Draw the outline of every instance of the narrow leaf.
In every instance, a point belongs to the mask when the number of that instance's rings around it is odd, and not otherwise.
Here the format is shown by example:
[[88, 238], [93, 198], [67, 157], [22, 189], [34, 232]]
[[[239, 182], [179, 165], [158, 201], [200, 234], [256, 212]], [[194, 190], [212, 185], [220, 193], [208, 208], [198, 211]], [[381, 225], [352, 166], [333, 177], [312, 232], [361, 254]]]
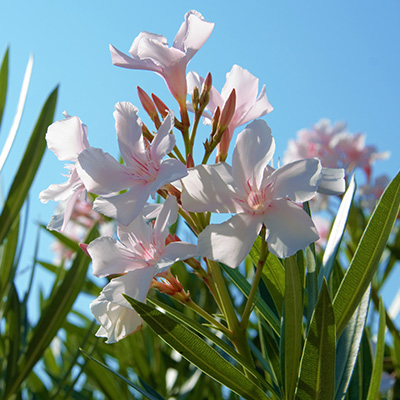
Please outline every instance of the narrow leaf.
[[319, 280], [319, 287], [321, 287], [324, 277], [328, 282], [332, 269], [333, 265], [341, 243], [344, 233], [349, 214], [350, 208], [354, 197], [356, 186], [354, 174], [351, 178], [350, 183], [343, 198], [335, 219], [328, 239], [323, 258], [318, 280]]
[[[257, 379], [267, 385], [254, 368], [250, 364], [246, 359], [239, 354], [230, 346], [206, 328], [201, 324], [184, 314], [154, 298], [148, 297], [148, 301], [152, 304], [163, 309], [166, 313], [168, 315], [174, 318], [183, 323], [188, 327], [210, 340], [240, 365], [243, 367]], [[273, 389], [272, 387], [269, 388]]]
[[[42, 355], [64, 322], [76, 299], [84, 282], [89, 264], [91, 260], [82, 250], [76, 256], [71, 267], [67, 272], [62, 282], [56, 290], [54, 290], [33, 332], [24, 355], [20, 361], [18, 373], [15, 377], [9, 393], [7, 394], [12, 394], [18, 388]], [[85, 242], [90, 242], [98, 235], [96, 226], [89, 233]]]
[[335, 361], [336, 339], [336, 330], [333, 309], [327, 286], [325, 279], [312, 317], [309, 331], [307, 336], [301, 361], [299, 381], [296, 394], [296, 398], [303, 400], [322, 399], [320, 400], [332, 399], [334, 395], [335, 383]]
[[399, 211], [400, 199], [400, 173], [398, 173], [383, 194], [368, 223], [349, 267], [344, 277], [333, 302], [337, 326], [337, 332], [338, 336], [342, 332], [358, 306], [376, 271], [383, 251]]
[[[280, 322], [278, 318], [274, 312], [266, 303], [261, 297], [259, 293], [255, 297], [254, 302], [254, 306], [257, 310], [263, 317], [267, 323], [268, 323], [278, 336], [280, 335]], [[240, 290], [248, 298], [251, 289], [251, 285], [241, 273], [237, 269], [233, 269], [223, 264], [220, 264], [223, 268], [226, 273], [228, 274], [232, 281]]]
[[33, 64], [33, 56], [31, 55], [28, 62], [22, 86], [15, 116], [10, 130], [0, 155], [0, 173], [13, 145], [20, 123], [22, 116], [28, 91]]
[[57, 99], [57, 95], [58, 89], [56, 88], [50, 95], [44, 105], [32, 134], [24, 155], [9, 192], [0, 217], [0, 244], [2, 243], [13, 222], [17, 216], [24, 202], [36, 173], [46, 147], [45, 134], [48, 126], [52, 123]]
[[[276, 308], [281, 316], [282, 314], [284, 297], [285, 289], [285, 270], [282, 264], [278, 258], [271, 253], [269, 253], [266, 260], [262, 273], [262, 277], [263, 281], [267, 288], [275, 304]], [[249, 255], [252, 260], [253, 264], [256, 266], [258, 262], [261, 245], [261, 237], [258, 236], [251, 250]]]
[[285, 260], [285, 284], [286, 288], [285, 292], [284, 315], [282, 321], [284, 335], [280, 338], [284, 346], [281, 353], [281, 364], [284, 369], [282, 375], [284, 378], [285, 395], [287, 399], [292, 399], [294, 395], [297, 381], [301, 355], [303, 346], [302, 344], [303, 338], [302, 326], [303, 310], [302, 285], [296, 261], [296, 255], [290, 257]]
[[164, 341], [190, 362], [212, 378], [245, 398], [257, 400], [269, 398], [258, 386], [235, 367], [227, 361], [216, 351], [205, 342], [196, 334], [192, 333], [189, 329], [175, 320], [150, 306], [125, 296], [131, 305], [159, 336]]
[[336, 353], [336, 378], [335, 399], [338, 400], [342, 399], [347, 391], [354, 369], [359, 351], [368, 312], [370, 295], [370, 287], [365, 293], [359, 306], [341, 335], [338, 341]]
[[375, 358], [373, 366], [372, 375], [368, 392], [367, 400], [374, 400], [378, 398], [380, 385], [382, 376], [385, 342], [385, 330], [386, 326], [385, 315], [385, 310], [382, 298], [380, 299], [379, 312], [380, 315], [379, 324], [378, 336], [376, 348]]
[[120, 374], [112, 369], [107, 365], [101, 362], [93, 357], [82, 349], [80, 349], [83, 354], [88, 358], [93, 361], [97, 363], [112, 373], [120, 379], [136, 390], [148, 399], [151, 400], [161, 400], [164, 398], [160, 396], [162, 395], [154, 396], [143, 389], [139, 386], [130, 381]]
[[2, 118], [5, 106], [6, 99], [7, 93], [8, 81], [9, 59], [9, 50], [8, 47], [3, 58], [2, 63], [0, 69], [0, 128], [1, 126]]

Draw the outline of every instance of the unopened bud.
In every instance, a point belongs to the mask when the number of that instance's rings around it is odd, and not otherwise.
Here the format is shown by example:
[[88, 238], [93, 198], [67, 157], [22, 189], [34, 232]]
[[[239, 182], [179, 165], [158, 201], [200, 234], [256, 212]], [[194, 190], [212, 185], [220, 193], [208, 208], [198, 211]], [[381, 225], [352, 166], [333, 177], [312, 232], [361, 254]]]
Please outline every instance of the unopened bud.
[[217, 107], [214, 113], [212, 123], [212, 136], [216, 133], [219, 122], [220, 117], [221, 113], [221, 111], [219, 107]]
[[158, 117], [157, 111], [155, 106], [153, 102], [146, 92], [138, 86], [137, 87], [137, 91], [139, 99], [144, 109], [150, 117], [153, 120]]
[[209, 101], [210, 97], [210, 93], [212, 86], [212, 78], [211, 73], [208, 73], [204, 81], [203, 82], [202, 90], [199, 103], [200, 103], [200, 107], [201, 107], [205, 108]]
[[87, 250], [88, 244], [82, 243], [80, 243], [79, 246], [86, 254], [87, 256], [91, 258], [91, 257]]
[[222, 110], [219, 125], [219, 129], [220, 131], [224, 131], [228, 126], [231, 121], [236, 109], [236, 93], [235, 89], [232, 89], [232, 91], [225, 103]]
[[199, 90], [197, 86], [195, 88], [194, 86], [192, 97], [192, 103], [194, 111], [197, 111], [199, 107]]
[[156, 107], [158, 111], [164, 119], [168, 114], [169, 110], [169, 109], [165, 104], [160, 98], [153, 94], [152, 93], [152, 98]]

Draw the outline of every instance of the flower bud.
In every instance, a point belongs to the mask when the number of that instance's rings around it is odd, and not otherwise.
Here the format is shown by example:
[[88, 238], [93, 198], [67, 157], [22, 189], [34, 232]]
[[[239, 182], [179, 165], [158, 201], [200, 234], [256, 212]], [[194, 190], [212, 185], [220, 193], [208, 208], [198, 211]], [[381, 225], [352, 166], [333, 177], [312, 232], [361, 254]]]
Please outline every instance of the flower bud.
[[224, 131], [228, 126], [235, 112], [236, 106], [236, 93], [235, 89], [232, 89], [232, 91], [225, 103], [222, 110], [220, 119], [219, 124], [219, 129], [220, 131]]
[[187, 160], [186, 164], [187, 168], [193, 168], [194, 166], [194, 162], [193, 157], [191, 153], [190, 152], [187, 156]]
[[169, 110], [169, 109], [165, 104], [160, 98], [153, 94], [152, 93], [152, 98], [156, 107], [158, 111], [164, 119], [168, 114]]
[[200, 106], [200, 107], [205, 108], [209, 101], [210, 97], [210, 93], [212, 86], [212, 78], [211, 73], [208, 73], [204, 81], [203, 82], [202, 90], [199, 102]]
[[197, 86], [195, 88], [194, 86], [192, 97], [192, 103], [194, 111], [197, 111], [199, 107], [199, 90]]
[[144, 109], [153, 121], [155, 121], [155, 119], [158, 119], [158, 114], [153, 102], [144, 90], [137, 86], [137, 91], [139, 99]]

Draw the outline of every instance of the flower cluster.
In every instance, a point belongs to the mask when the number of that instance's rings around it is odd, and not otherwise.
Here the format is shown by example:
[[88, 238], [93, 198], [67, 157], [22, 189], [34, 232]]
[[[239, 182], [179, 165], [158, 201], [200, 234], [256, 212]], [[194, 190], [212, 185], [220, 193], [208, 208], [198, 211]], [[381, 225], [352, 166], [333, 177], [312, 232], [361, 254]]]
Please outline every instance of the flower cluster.
[[[141, 318], [131, 307], [123, 294], [144, 302], [151, 286], [180, 300], [190, 298], [168, 269], [177, 261], [184, 261], [206, 282], [214, 296], [213, 275], [209, 262], [221, 262], [235, 269], [246, 258], [260, 232], [269, 251], [281, 258], [289, 257], [319, 238], [313, 221], [302, 205], [314, 198], [318, 191], [329, 194], [338, 194], [344, 191], [344, 171], [329, 163], [325, 165], [323, 151], [319, 156], [324, 160], [304, 154], [300, 160], [290, 162], [276, 169], [271, 165], [276, 144], [267, 123], [259, 118], [272, 111], [264, 85], [258, 94], [258, 78], [236, 64], [227, 75], [227, 81], [220, 94], [213, 88], [210, 73], [204, 80], [195, 72], [186, 73], [186, 65], [209, 37], [214, 26], [195, 11], [189, 11], [170, 48], [164, 36], [143, 32], [134, 40], [128, 56], [111, 46], [112, 61], [115, 65], [127, 68], [151, 70], [162, 76], [179, 105], [179, 117], [155, 95], [149, 96], [139, 87], [139, 100], [154, 123], [155, 131], [151, 132], [139, 117], [139, 109], [129, 102], [116, 103], [114, 114], [116, 133], [123, 164], [101, 149], [89, 146], [86, 126], [76, 117], [69, 117], [51, 125], [47, 134], [48, 146], [60, 160], [69, 160], [69, 179], [65, 184], [51, 186], [41, 193], [41, 200], [67, 200], [65, 212], [54, 216], [49, 229], [64, 230], [72, 212], [76, 199], [88, 192], [97, 195], [92, 209], [118, 222], [117, 237], [103, 236], [83, 247], [93, 261], [93, 275], [110, 279], [98, 298], [91, 303], [91, 311], [101, 326], [96, 335], [108, 338], [106, 343], [112, 343], [139, 329], [142, 324]], [[195, 166], [193, 150], [198, 124], [202, 117], [211, 127], [211, 133], [204, 143], [203, 163]], [[169, 233], [169, 228], [176, 220], [179, 213], [198, 239], [197, 245], [180, 241], [178, 237]], [[226, 161], [234, 129], [249, 124], [238, 134], [230, 166]], [[235, 214], [225, 222], [210, 224], [211, 213]], [[173, 131], [180, 131], [185, 145], [184, 153], [178, 149]], [[164, 202], [149, 213], [149, 198], [155, 199], [157, 193]], [[216, 148], [218, 162], [208, 166], [207, 160]], [[188, 110], [194, 112], [193, 123], [189, 119]], [[191, 95], [192, 103], [187, 103], [187, 94]]]

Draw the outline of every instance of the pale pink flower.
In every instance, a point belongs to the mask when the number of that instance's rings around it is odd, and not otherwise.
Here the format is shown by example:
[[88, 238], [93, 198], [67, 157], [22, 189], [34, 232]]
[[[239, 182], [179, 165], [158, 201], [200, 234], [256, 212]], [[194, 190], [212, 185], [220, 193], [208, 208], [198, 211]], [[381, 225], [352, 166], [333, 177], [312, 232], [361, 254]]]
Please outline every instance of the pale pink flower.
[[[210, 93], [210, 99], [206, 109], [210, 114], [204, 113], [204, 117], [210, 122], [213, 115], [218, 106], [222, 110], [233, 89], [236, 91], [236, 105], [234, 114], [220, 144], [220, 152], [226, 155], [235, 129], [240, 126], [265, 115], [274, 110], [267, 98], [265, 84], [258, 94], [259, 80], [247, 70], [235, 64], [229, 73], [226, 74], [226, 82], [220, 94], [212, 85]], [[201, 89], [204, 81], [196, 72], [191, 72], [187, 75], [188, 89], [189, 93], [193, 92], [194, 87]]]
[[363, 185], [359, 189], [359, 193], [361, 197], [361, 205], [366, 208], [371, 212], [373, 211], [375, 207], [377, 202], [380, 198], [390, 182], [390, 178], [386, 175], [380, 175], [373, 180]]
[[175, 196], [169, 196], [162, 207], [154, 225], [146, 223], [141, 215], [137, 218], [127, 227], [119, 225], [118, 230], [119, 241], [110, 237], [100, 237], [89, 244], [87, 251], [93, 259], [93, 275], [100, 277], [117, 274], [126, 274], [112, 280], [103, 290], [98, 298], [92, 302], [90, 308], [98, 322], [102, 325], [96, 335], [108, 338], [107, 343], [113, 343], [141, 328], [142, 320], [121, 294], [125, 294], [140, 301], [144, 302], [152, 281], [154, 277], [166, 271], [174, 262], [192, 257], [197, 255], [197, 246], [184, 242], [173, 242], [167, 241], [169, 233], [168, 227], [176, 221], [178, 208]]
[[256, 120], [250, 124], [238, 136], [232, 159], [232, 167], [225, 163], [220, 163], [213, 165], [201, 165], [189, 170], [189, 175], [183, 179], [182, 205], [185, 210], [195, 212], [238, 213], [223, 224], [211, 224], [199, 234], [198, 246], [199, 254], [208, 258], [222, 262], [231, 267], [237, 267], [249, 252], [262, 226], [266, 226], [266, 238], [271, 252], [279, 257], [287, 257], [317, 240], [319, 236], [309, 215], [296, 204], [308, 201], [315, 196], [322, 177], [322, 166], [317, 158], [295, 161], [275, 170], [268, 165], [272, 158], [275, 148], [275, 143], [268, 125], [262, 120]]
[[378, 153], [375, 146], [365, 144], [366, 135], [360, 133], [356, 134], [352, 134], [347, 131], [345, 123], [341, 122], [332, 126], [329, 120], [323, 119], [316, 124], [311, 130], [307, 129], [303, 129], [297, 133], [297, 139], [289, 141], [288, 149], [285, 153], [284, 160], [285, 163], [291, 161], [304, 158], [318, 157], [324, 167], [335, 168], [344, 168], [348, 174], [357, 168], [363, 169], [369, 181], [370, 178], [372, 165], [376, 160], [389, 158], [390, 152]]
[[313, 215], [313, 221], [315, 225], [319, 235], [319, 238], [317, 242], [316, 240], [316, 245], [321, 249], [325, 248], [329, 235], [332, 223], [333, 222], [329, 219], [320, 215]]
[[46, 136], [47, 146], [57, 157], [61, 161], [71, 161], [72, 163], [65, 166], [69, 170], [67, 182], [60, 184], [53, 184], [39, 194], [40, 201], [46, 204], [49, 200], [60, 201], [65, 201], [66, 205], [63, 211], [53, 216], [47, 228], [51, 230], [63, 231], [65, 228], [71, 216], [75, 203], [79, 196], [85, 195], [85, 187], [77, 172], [77, 159], [79, 154], [86, 149], [90, 149], [87, 136], [87, 128], [78, 117], [72, 117], [65, 113], [65, 119], [54, 123], [49, 126]]
[[186, 66], [191, 59], [207, 40], [213, 30], [214, 24], [206, 21], [199, 12], [193, 10], [186, 13], [185, 18], [176, 36], [172, 47], [168, 46], [167, 39], [163, 36], [147, 32], [141, 32], [138, 37], [134, 40], [129, 52], [130, 56], [121, 52], [111, 45], [110, 48], [113, 64], [125, 68], [154, 71], [164, 78], [171, 93], [177, 100], [181, 107], [185, 105], [187, 92], [186, 85]]
[[[122, 165], [109, 154], [97, 148], [90, 148], [81, 153], [78, 158], [80, 176], [88, 191], [100, 195], [95, 201], [93, 209], [116, 220], [123, 225], [128, 225], [139, 215], [150, 196], [154, 196], [157, 190], [166, 184], [181, 178], [187, 174], [186, 166], [176, 159], [163, 159], [175, 147], [175, 137], [169, 132], [173, 129], [174, 117], [172, 111], [167, 115], [150, 145], [142, 136], [142, 123], [137, 114], [138, 110], [130, 102], [116, 103], [114, 115], [120, 153], [126, 165]], [[121, 194], [114, 194], [124, 189], [130, 189], [126, 192]]]

